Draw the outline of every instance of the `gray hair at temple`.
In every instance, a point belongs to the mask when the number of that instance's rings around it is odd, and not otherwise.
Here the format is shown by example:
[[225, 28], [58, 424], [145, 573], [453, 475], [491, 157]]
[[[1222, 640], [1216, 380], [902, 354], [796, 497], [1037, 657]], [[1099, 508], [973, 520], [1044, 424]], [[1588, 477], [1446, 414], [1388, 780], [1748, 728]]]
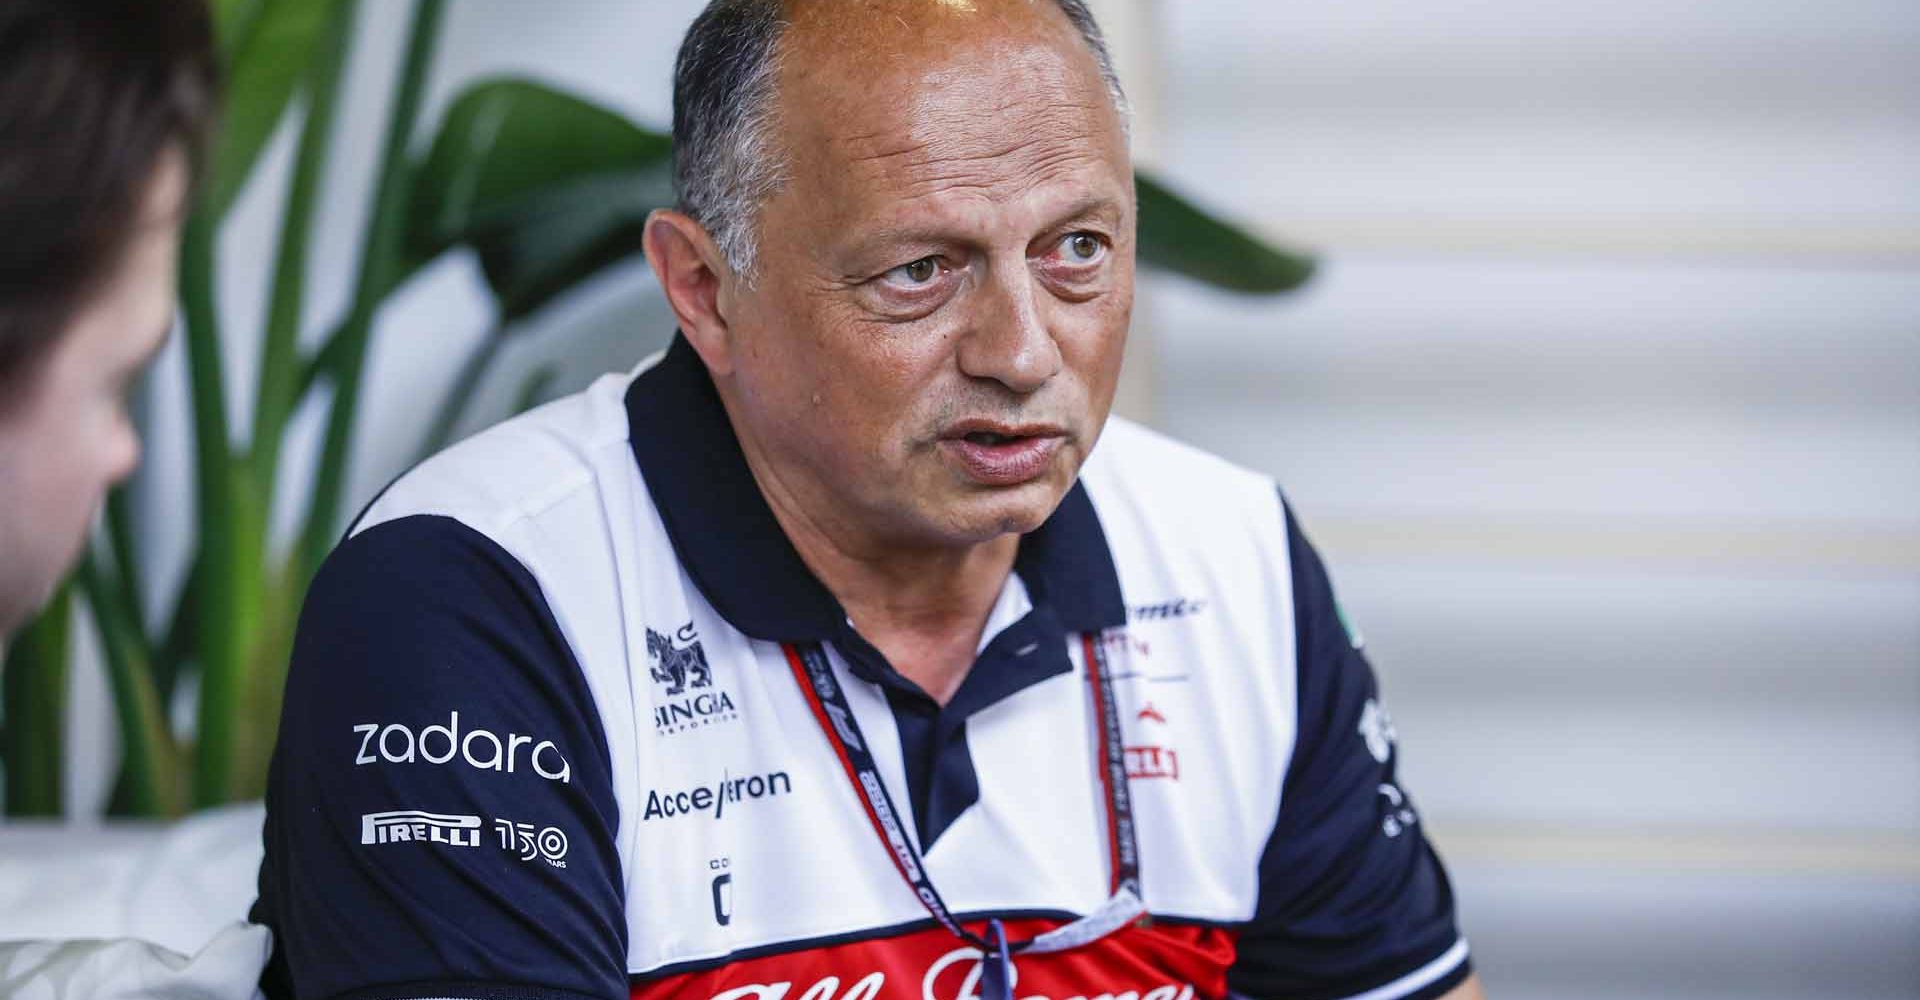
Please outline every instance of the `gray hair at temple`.
[[[775, 145], [774, 88], [778, 65], [778, 43], [787, 25], [784, 0], [713, 0], [690, 27], [677, 56], [673, 101], [674, 183], [680, 209], [708, 230], [731, 269], [751, 284], [756, 272], [758, 209], [785, 181], [786, 163]], [[1102, 33], [1084, 0], [1054, 0], [1093, 54], [1124, 128], [1130, 120], [1130, 109]]]

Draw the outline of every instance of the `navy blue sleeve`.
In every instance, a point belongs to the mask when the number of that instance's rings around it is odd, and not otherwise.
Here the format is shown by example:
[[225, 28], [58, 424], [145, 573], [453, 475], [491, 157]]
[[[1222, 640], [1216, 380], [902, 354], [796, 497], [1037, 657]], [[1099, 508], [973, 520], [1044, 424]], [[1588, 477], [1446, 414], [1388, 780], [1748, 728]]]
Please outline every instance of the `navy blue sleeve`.
[[1471, 974], [1465, 944], [1456, 926], [1452, 893], [1442, 864], [1424, 836], [1414, 804], [1399, 784], [1394, 730], [1380, 700], [1373, 671], [1341, 617], [1324, 564], [1286, 510], [1296, 627], [1299, 719], [1296, 746], [1285, 781], [1276, 826], [1259, 865], [1260, 888], [1254, 918], [1244, 929], [1229, 983], [1234, 993], [1258, 1000], [1332, 1000], [1363, 995], [1380, 1000], [1422, 1000], [1443, 995]]
[[588, 685], [533, 576], [495, 542], [450, 518], [418, 516], [379, 525], [348, 539], [327, 561], [307, 596], [297, 633], [267, 793], [266, 852], [253, 919], [272, 927], [277, 942], [262, 986], [274, 998], [621, 998], [627, 996], [625, 926], [608, 747]]

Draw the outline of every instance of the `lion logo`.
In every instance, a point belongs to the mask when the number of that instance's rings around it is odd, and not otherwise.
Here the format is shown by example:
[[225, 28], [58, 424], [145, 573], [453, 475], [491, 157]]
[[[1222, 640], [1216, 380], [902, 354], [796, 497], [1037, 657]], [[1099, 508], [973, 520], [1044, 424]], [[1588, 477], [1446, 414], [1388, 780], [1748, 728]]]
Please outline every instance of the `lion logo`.
[[706, 688], [712, 685], [711, 671], [701, 643], [697, 639], [691, 623], [678, 631], [686, 645], [676, 645], [673, 639], [649, 628], [646, 635], [647, 646], [651, 662], [650, 673], [654, 682], [668, 685], [665, 693], [669, 696], [678, 696], [688, 688]]

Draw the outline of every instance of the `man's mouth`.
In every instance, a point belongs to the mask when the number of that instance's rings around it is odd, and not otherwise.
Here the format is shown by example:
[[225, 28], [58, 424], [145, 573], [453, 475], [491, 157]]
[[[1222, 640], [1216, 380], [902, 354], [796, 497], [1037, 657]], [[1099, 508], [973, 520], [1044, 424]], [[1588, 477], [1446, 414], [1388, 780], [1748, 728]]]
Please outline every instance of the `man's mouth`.
[[1048, 471], [1066, 436], [1061, 428], [1042, 425], [1004, 425], [986, 422], [967, 422], [952, 429], [942, 439], [942, 449], [968, 479], [985, 486], [1015, 486], [1037, 479]]
[[962, 435], [963, 439], [973, 444], [993, 446], [1005, 444], [1024, 439], [1019, 435], [1002, 434], [984, 431], [977, 431]]

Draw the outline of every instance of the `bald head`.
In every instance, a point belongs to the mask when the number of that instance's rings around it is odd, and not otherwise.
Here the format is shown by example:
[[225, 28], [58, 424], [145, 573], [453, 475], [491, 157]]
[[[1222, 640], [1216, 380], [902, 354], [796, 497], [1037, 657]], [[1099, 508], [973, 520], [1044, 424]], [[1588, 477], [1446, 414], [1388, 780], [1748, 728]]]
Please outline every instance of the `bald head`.
[[1047, 44], [1086, 52], [1089, 70], [1098, 75], [1103, 71], [1081, 26], [1093, 31], [1090, 15], [1077, 26], [1067, 9], [1053, 0], [856, 0], [852, 2], [802, 2], [788, 3], [780, 50], [784, 65], [802, 75], [812, 67], [862, 68], [871, 75], [893, 70], [920, 71], [937, 61], [950, 61], [983, 45]]
[[[761, 492], [801, 551], [882, 563], [923, 555], [1010, 558], [1009, 543], [1043, 523], [1067, 493], [1105, 424], [1119, 372], [1132, 305], [1137, 207], [1125, 123], [1093, 26], [1076, 0], [720, 0], [691, 32], [681, 64], [676, 126], [686, 211], [656, 211], [648, 221], [646, 254], [687, 341], [702, 358]], [[755, 31], [720, 30], [757, 13]]]
[[809, 129], [819, 124], [802, 116], [890, 102], [906, 107], [915, 96], [904, 85], [963, 85], [970, 75], [968, 56], [1045, 48], [1074, 61], [1096, 81], [1125, 135], [1129, 110], [1100, 31], [1083, 0], [714, 0], [689, 29], [678, 58], [674, 98], [675, 181], [681, 209], [705, 227], [732, 271], [751, 280], [757, 269], [759, 208], [788, 180], [791, 149], [782, 128]]

